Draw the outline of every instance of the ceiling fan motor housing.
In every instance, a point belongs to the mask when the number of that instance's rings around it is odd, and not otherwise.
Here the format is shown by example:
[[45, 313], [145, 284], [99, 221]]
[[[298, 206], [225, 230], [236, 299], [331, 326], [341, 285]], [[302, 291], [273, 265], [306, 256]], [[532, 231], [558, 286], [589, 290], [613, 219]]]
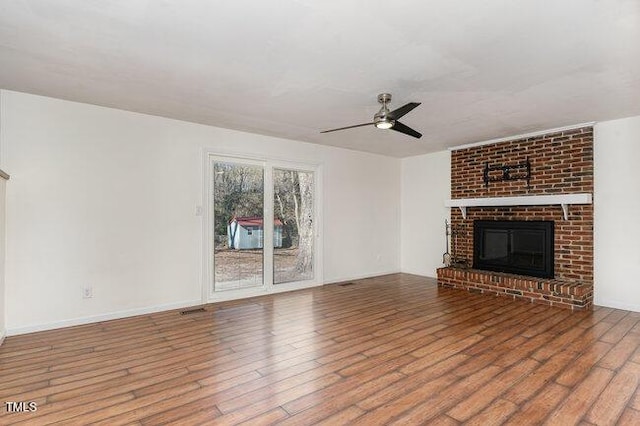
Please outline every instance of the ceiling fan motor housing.
[[379, 94], [377, 98], [379, 103], [386, 105], [386, 103], [390, 102], [392, 98], [392, 95], [388, 93], [381, 93], [383, 94]]
[[390, 102], [392, 96], [388, 93], [383, 93], [378, 95], [378, 102], [382, 104], [381, 108], [374, 116], [374, 123], [377, 128], [388, 129], [394, 126], [395, 121], [387, 117], [389, 110], [386, 103]]

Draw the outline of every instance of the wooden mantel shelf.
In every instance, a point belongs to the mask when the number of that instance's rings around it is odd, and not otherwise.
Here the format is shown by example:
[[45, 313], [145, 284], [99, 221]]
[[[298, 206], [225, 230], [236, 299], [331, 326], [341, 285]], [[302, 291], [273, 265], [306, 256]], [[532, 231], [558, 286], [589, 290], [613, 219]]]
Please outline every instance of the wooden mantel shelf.
[[460, 210], [464, 219], [467, 219], [467, 207], [491, 207], [514, 206], [551, 205], [561, 205], [565, 220], [568, 220], [568, 206], [572, 204], [592, 204], [592, 194], [588, 193], [574, 193], [573, 194], [543, 195], [504, 197], [473, 198], [457, 199], [451, 199], [445, 200], [445, 207], [458, 207]]

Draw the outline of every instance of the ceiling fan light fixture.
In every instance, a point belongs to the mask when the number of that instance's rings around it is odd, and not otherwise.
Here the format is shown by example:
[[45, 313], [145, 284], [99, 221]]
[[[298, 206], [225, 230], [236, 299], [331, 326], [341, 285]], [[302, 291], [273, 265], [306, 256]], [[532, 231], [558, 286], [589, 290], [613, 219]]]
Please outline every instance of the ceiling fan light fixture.
[[395, 123], [393, 120], [380, 120], [375, 123], [375, 126], [379, 129], [388, 129], [392, 128]]

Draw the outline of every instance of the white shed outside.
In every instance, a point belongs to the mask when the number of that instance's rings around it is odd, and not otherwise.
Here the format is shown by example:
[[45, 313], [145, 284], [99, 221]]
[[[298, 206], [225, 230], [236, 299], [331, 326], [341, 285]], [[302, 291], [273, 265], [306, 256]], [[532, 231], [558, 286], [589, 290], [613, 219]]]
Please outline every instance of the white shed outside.
[[[263, 248], [264, 240], [263, 217], [234, 217], [228, 224], [227, 228], [228, 244], [229, 248], [241, 250], [244, 249], [258, 249]], [[282, 247], [282, 235], [283, 223], [278, 219], [274, 219], [273, 246], [277, 248]]]

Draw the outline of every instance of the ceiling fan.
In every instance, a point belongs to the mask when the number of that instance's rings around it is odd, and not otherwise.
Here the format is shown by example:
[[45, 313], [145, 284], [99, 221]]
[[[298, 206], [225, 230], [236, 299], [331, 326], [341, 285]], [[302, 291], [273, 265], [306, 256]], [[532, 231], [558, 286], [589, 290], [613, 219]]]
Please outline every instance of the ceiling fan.
[[421, 103], [412, 102], [392, 111], [389, 111], [388, 106], [392, 96], [388, 93], [384, 93], [377, 95], [378, 102], [382, 104], [381, 109], [374, 115], [373, 122], [366, 123], [322, 131], [320, 133], [325, 133], [348, 129], [358, 127], [373, 125], [380, 129], [391, 129], [417, 138], [421, 138], [422, 134], [398, 121], [398, 119], [406, 114], [421, 104]]

